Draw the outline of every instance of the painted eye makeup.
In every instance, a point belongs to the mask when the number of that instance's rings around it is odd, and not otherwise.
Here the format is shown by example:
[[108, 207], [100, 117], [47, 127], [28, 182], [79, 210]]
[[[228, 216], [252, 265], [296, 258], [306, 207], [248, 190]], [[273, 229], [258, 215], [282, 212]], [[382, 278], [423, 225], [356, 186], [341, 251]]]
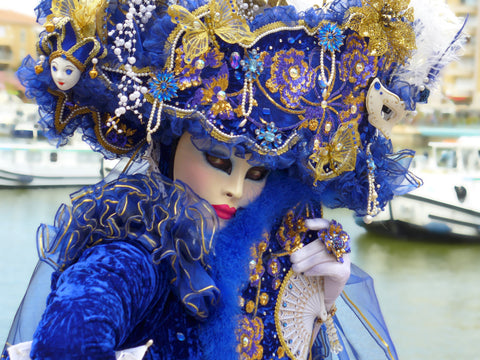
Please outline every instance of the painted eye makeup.
[[73, 70], [71, 69], [66, 69], [66, 73], [67, 75], [71, 75], [73, 72]]
[[55, 73], [57, 71], [57, 67], [56, 66], [52, 66], [52, 69]]
[[257, 166], [249, 169], [245, 177], [248, 179], [255, 181], [260, 181], [264, 179], [268, 174], [269, 172], [265, 167]]
[[206, 153], [204, 153], [205, 158], [208, 163], [213, 167], [222, 171], [230, 175], [232, 170], [232, 163], [230, 159], [225, 159]]

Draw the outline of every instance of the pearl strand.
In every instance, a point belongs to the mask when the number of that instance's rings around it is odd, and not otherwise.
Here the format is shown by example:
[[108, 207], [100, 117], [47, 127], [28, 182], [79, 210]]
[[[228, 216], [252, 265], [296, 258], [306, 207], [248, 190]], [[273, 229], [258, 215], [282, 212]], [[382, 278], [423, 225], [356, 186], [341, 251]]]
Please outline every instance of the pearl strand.
[[[253, 80], [251, 79], [246, 79], [244, 83], [242, 101], [241, 105], [242, 113], [245, 118], [246, 119], [251, 113], [253, 109]], [[248, 111], [245, 110], [246, 101], [247, 93], [249, 98]], [[242, 123], [244, 122], [243, 120]]]
[[335, 52], [331, 52], [332, 59], [331, 64], [331, 68], [330, 75], [328, 81], [327, 80], [324, 71], [324, 49], [323, 45], [321, 49], [320, 60], [320, 79], [327, 85], [325, 86], [330, 86], [335, 76], [336, 71], [335, 64], [336, 57], [335, 56]]
[[[374, 163], [370, 148], [372, 143], [369, 143], [366, 148], [367, 158], [368, 175], [367, 175], [369, 186], [369, 190], [367, 204], [367, 215], [363, 216], [363, 220], [366, 224], [370, 224], [373, 220], [373, 217], [377, 215], [381, 210], [378, 206], [379, 205], [378, 198], [378, 194], [375, 188], [375, 176], [374, 174], [376, 167]], [[380, 188], [380, 185], [377, 185], [377, 188]]]
[[152, 129], [152, 125], [153, 119], [158, 101], [155, 101], [152, 107], [151, 115], [150, 116], [147, 125], [147, 141], [150, 145], [151, 141], [151, 136], [159, 129], [161, 122], [161, 116], [163, 108], [163, 101], [160, 102], [158, 108], [157, 113], [157, 117], [155, 126]]

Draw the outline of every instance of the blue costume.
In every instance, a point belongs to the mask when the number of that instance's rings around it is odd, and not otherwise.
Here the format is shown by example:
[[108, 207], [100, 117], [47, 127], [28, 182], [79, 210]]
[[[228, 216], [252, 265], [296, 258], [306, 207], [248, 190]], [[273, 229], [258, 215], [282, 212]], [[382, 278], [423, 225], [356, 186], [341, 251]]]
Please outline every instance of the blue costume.
[[[72, 2], [43, 0], [37, 10], [45, 31], [40, 35], [38, 60], [27, 58], [18, 73], [29, 94], [37, 100], [48, 137], [60, 146], [79, 128], [85, 141], [108, 158], [131, 158], [124, 173], [72, 194], [72, 205], [59, 208], [53, 226], [41, 226], [37, 235], [40, 259], [54, 268], [45, 307], [30, 316], [30, 300], [42, 287], [39, 280], [51, 274], [40, 265], [7, 340], [10, 346], [32, 340], [31, 359], [116, 359], [116, 352], [152, 342], [145, 359], [394, 359], [398, 358], [382, 317], [370, 277], [352, 264], [351, 276], [327, 323], [316, 319], [305, 328], [303, 317], [310, 317], [324, 280], [293, 273], [289, 255], [318, 238], [339, 262], [349, 250], [348, 237], [334, 220], [326, 232], [309, 230], [304, 226], [305, 218], [322, 218], [322, 206], [350, 208], [368, 222], [392, 197], [417, 187], [422, 182], [407, 171], [413, 151], [393, 152], [389, 137], [392, 124], [414, 111], [417, 102], [425, 102], [441, 68], [458, 49], [462, 37], [457, 26], [446, 44], [428, 54], [428, 67], [414, 73], [410, 63], [418, 54], [414, 41], [425, 36], [425, 18], [415, 18], [408, 1], [372, 0], [337, 0], [303, 10], [294, 7], [221, 0], [179, 2], [167, 5], [148, 0]], [[239, 212], [222, 228], [213, 207], [180, 181], [172, 181], [172, 164], [178, 138], [187, 131], [198, 151], [227, 158], [237, 156], [270, 169], [266, 185], [259, 197]], [[53, 66], [50, 73], [46, 70], [57, 57], [72, 63], [81, 73], [80, 79], [61, 87]]]
[[[285, 257], [278, 266], [278, 274], [268, 264], [269, 249], [282, 251], [282, 245], [272, 235], [271, 242], [264, 252], [265, 280], [261, 290], [270, 298], [258, 311], [259, 317], [264, 317], [264, 328], [253, 337], [248, 323], [237, 323], [238, 316], [248, 315], [245, 306], [239, 307], [237, 288], [241, 288], [247, 303], [258, 289], [251, 280], [249, 263], [253, 258], [249, 250], [264, 242], [264, 225], [278, 226], [279, 217], [300, 200], [307, 201], [310, 193], [305, 186], [288, 180], [281, 174], [271, 174], [268, 186], [259, 199], [238, 213], [232, 222], [218, 233], [215, 243], [215, 257], [211, 253], [214, 244], [207, 245], [215, 220], [207, 204], [181, 184], [174, 185], [153, 174], [149, 177], [138, 175], [122, 177], [110, 184], [101, 183], [72, 194], [72, 209], [61, 208], [57, 215], [55, 228], [45, 226], [40, 230], [46, 260], [58, 267], [52, 276], [52, 291], [48, 297], [46, 310], [34, 335], [33, 354], [39, 358], [57, 358], [68, 359], [85, 358], [81, 351], [88, 353], [89, 359], [115, 359], [114, 351], [141, 345], [152, 339], [153, 343], [145, 359], [194, 359], [217, 358], [218, 352], [226, 359], [237, 359], [236, 348], [242, 333], [248, 334], [254, 346], [249, 349], [251, 358], [260, 347], [267, 358], [284, 358], [277, 353], [280, 346], [277, 339], [273, 313], [280, 288], [272, 286], [275, 278], [283, 279], [282, 268], [289, 265]], [[396, 359], [396, 353], [376, 302], [371, 279], [355, 267], [338, 311], [356, 319], [349, 318], [344, 325], [339, 314], [337, 322], [344, 348], [339, 358], [362, 358], [360, 354], [378, 354], [379, 358]], [[183, 224], [174, 217], [164, 222], [161, 229], [154, 226], [175, 213], [181, 218], [195, 209], [205, 217], [204, 243], [192, 244], [188, 229], [201, 234], [197, 221], [186, 220]], [[318, 358], [332, 358], [322, 332], [312, 351]], [[191, 252], [191, 257], [179, 251], [175, 254], [170, 250], [179, 249], [184, 244]], [[12, 340], [21, 343], [23, 332], [11, 333]], [[349, 327], [356, 323], [355, 336], [350, 339]], [[186, 275], [190, 272], [198, 278], [190, 284]], [[278, 184], [283, 186], [284, 192], [279, 193]], [[189, 305], [181, 301], [189, 296]], [[274, 193], [278, 201], [271, 201]]]

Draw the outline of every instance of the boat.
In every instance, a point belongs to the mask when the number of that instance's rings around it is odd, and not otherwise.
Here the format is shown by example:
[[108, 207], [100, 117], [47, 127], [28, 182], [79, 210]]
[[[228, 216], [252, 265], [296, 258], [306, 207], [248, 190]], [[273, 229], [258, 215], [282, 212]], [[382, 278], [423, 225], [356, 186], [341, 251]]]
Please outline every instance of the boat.
[[27, 187], [79, 186], [93, 184], [103, 179], [113, 165], [111, 162], [106, 162], [101, 154], [95, 152], [80, 139], [74, 139], [62, 148], [56, 148], [39, 135], [39, 131], [29, 123], [16, 125], [12, 132], [12, 136], [0, 138], [0, 188]]
[[415, 158], [413, 172], [423, 180], [424, 184], [410, 193], [396, 197], [386, 206], [385, 210], [376, 216], [370, 224], [358, 222], [368, 230], [380, 233], [411, 239], [431, 239], [439, 241], [465, 241], [480, 242], [480, 137], [473, 136], [469, 137], [461, 137], [456, 141], [429, 142], [430, 151], [426, 154]]

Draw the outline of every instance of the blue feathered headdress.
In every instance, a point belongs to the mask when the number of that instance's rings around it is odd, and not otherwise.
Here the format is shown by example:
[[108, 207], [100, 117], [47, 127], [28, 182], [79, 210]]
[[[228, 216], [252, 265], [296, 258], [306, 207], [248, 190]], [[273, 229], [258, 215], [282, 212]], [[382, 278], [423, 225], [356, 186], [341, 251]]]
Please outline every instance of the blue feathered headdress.
[[[260, 162], [274, 169], [290, 169], [290, 174], [301, 179], [320, 191], [335, 190], [330, 205], [350, 207], [360, 213], [373, 213], [394, 195], [418, 186], [419, 181], [408, 174], [408, 163], [413, 154], [407, 151], [394, 155], [388, 140], [392, 124], [414, 111], [416, 102], [425, 101], [439, 70], [459, 47], [461, 36], [457, 36], [461, 25], [453, 26], [440, 15], [433, 20], [448, 27], [449, 43], [438, 40], [439, 46], [430, 46], [430, 51], [419, 50], [415, 40], [421, 37], [423, 47], [429, 37], [426, 24], [432, 21], [429, 10], [435, 11], [435, 1], [403, 0], [327, 0], [324, 5], [302, 9], [291, 6], [251, 5], [233, 0], [181, 1], [166, 6], [152, 0], [136, 1], [131, 0], [102, 7], [104, 16], [95, 33], [109, 54], [97, 62], [98, 78], [83, 76], [74, 88], [65, 92], [57, 90], [47, 75], [34, 76], [35, 61], [27, 60], [19, 72], [29, 93], [37, 93], [43, 116], [42, 121], [50, 137], [62, 142], [79, 127], [93, 148], [108, 157], [139, 156], [151, 141], [167, 144], [187, 130], [192, 134], [197, 147], [207, 151], [220, 146], [239, 156], [251, 153], [251, 162]], [[39, 18], [49, 24], [61, 0], [56, 0], [49, 11], [45, 0], [39, 8]], [[421, 74], [413, 70], [411, 59], [419, 62], [421, 57], [428, 65]], [[416, 16], [416, 7], [427, 9]], [[66, 27], [68, 23], [57, 23], [56, 27]], [[48, 96], [39, 90], [47, 88]]]

